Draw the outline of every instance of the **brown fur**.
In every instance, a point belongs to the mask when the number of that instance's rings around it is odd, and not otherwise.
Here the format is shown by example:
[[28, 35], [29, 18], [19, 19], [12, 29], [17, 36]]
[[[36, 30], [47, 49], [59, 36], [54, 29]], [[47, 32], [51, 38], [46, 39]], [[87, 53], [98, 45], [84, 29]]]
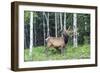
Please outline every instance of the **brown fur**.
[[52, 47], [56, 48], [63, 47], [64, 49], [65, 45], [64, 38], [62, 37], [49, 37], [45, 40], [47, 41], [47, 46], [48, 48]]
[[65, 47], [68, 42], [68, 38], [71, 32], [72, 34], [72, 31], [69, 31], [70, 27], [69, 26], [68, 30], [63, 30], [62, 33], [62, 37], [47, 37], [46, 41], [47, 43], [47, 45], [46, 50], [47, 50], [52, 47], [58, 50], [62, 53], [64, 53], [64, 51]]

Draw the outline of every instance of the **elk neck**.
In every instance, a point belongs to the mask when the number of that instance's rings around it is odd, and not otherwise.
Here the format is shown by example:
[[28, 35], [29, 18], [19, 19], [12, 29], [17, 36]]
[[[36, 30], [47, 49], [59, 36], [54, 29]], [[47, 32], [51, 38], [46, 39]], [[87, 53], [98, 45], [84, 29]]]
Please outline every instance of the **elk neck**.
[[65, 35], [64, 33], [63, 36], [65, 44], [67, 44], [69, 36], [68, 35], [68, 34]]

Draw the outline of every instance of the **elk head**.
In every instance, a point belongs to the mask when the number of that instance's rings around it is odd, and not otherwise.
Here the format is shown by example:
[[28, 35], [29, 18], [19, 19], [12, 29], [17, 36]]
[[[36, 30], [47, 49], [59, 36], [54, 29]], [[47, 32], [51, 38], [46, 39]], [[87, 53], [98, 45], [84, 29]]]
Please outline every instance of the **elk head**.
[[67, 30], [65, 29], [66, 32], [68, 36], [73, 37], [75, 35], [79, 35], [78, 30], [77, 28], [76, 32], [72, 29], [71, 29], [70, 25]]
[[62, 34], [62, 35], [73, 36], [73, 31], [69, 25], [68, 29], [65, 29], [64, 27]]

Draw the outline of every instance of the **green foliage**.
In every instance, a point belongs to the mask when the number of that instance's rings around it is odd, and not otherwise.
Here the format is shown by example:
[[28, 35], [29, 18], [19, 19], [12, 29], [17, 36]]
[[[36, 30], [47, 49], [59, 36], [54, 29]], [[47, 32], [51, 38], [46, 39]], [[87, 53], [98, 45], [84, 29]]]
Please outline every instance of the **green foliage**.
[[[24, 22], [25, 24], [29, 24], [30, 20], [30, 11], [24, 11]], [[33, 14], [34, 18], [38, 17], [37, 13], [35, 12], [33, 12]], [[36, 23], [36, 22], [35, 21], [35, 23]]]
[[25, 24], [29, 24], [30, 16], [30, 11], [24, 11], [24, 22]]
[[73, 13], [66, 13], [66, 27], [67, 25], [66, 29], [67, 28], [70, 26], [72, 30], [73, 28]]
[[90, 58], [90, 46], [86, 44], [84, 45], [80, 45], [76, 48], [74, 48], [71, 46], [67, 46], [65, 51], [64, 54], [65, 55], [63, 55], [58, 52], [56, 52], [58, 51], [53, 48], [50, 48], [48, 52], [49, 55], [47, 56], [45, 52], [45, 47], [42, 46], [38, 47], [34, 47], [32, 53], [32, 57], [29, 56], [29, 49], [25, 49], [24, 54], [25, 52], [24, 56], [24, 60], [27, 61], [38, 61], [51, 60], [62, 60], [67, 59], [65, 60], [70, 59], [86, 59]]
[[89, 43], [90, 39], [90, 14], [77, 14], [77, 24], [79, 36], [78, 37], [78, 43], [80, 44], [84, 44], [87, 40], [88, 45], [90, 42]]

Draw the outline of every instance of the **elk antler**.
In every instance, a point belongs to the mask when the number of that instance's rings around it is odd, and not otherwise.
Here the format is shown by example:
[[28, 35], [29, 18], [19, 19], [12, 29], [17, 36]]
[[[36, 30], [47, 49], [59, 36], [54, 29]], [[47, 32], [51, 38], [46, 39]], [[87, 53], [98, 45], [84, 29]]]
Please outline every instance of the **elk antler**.
[[70, 29], [70, 25], [67, 30], [68, 32]]

